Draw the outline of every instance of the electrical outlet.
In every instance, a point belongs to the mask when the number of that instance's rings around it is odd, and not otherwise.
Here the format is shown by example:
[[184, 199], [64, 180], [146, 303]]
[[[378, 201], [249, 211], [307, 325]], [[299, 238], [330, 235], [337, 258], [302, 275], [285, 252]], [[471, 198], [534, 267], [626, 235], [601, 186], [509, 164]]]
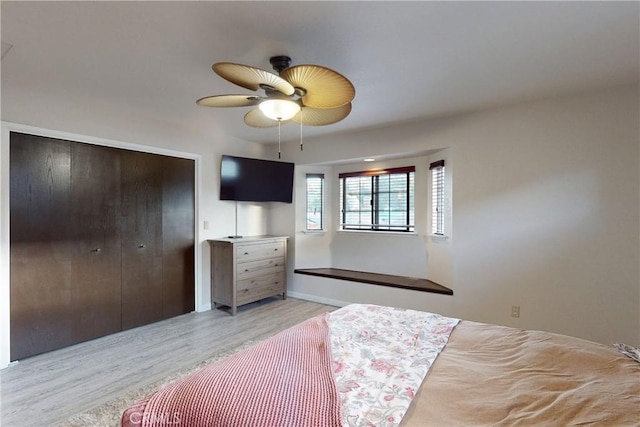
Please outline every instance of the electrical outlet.
[[518, 318], [520, 317], [520, 306], [515, 306], [515, 305], [511, 307], [511, 317]]

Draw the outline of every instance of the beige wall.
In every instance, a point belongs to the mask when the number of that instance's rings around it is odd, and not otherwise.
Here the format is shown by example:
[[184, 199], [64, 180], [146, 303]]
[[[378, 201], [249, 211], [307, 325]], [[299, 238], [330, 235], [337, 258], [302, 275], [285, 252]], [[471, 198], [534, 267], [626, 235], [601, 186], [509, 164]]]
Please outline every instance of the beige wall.
[[[435, 119], [305, 141], [305, 151], [300, 153], [298, 143], [284, 144], [288, 160], [297, 162], [294, 205], [239, 203], [239, 234], [289, 234], [292, 252], [289, 268], [325, 262], [349, 266], [351, 261], [341, 252], [341, 260], [334, 260], [335, 220], [324, 237], [303, 234], [304, 192], [300, 191], [304, 169], [334, 170], [333, 166], [316, 166], [324, 162], [398, 153], [407, 158], [422, 157], [431, 150], [447, 149], [453, 170], [452, 235], [445, 261], [449, 263], [449, 284], [456, 292], [453, 297], [300, 276], [289, 273], [291, 294], [338, 303], [354, 301], [394, 305], [438, 312], [467, 319], [559, 332], [607, 343], [619, 341], [640, 345], [640, 175], [638, 86], [630, 86], [572, 96], [538, 101], [445, 118]], [[235, 233], [235, 203], [218, 201], [219, 155], [226, 154], [273, 158], [272, 148], [218, 136], [215, 129], [200, 131], [140, 117], [116, 107], [45, 96], [36, 103], [25, 100], [23, 105], [3, 105], [3, 120], [80, 137], [156, 150], [173, 150], [199, 158], [197, 229], [199, 256], [197, 309], [209, 308], [209, 252], [206, 240]], [[0, 368], [8, 362], [8, 189], [8, 142], [3, 131], [0, 170], [2, 196], [0, 237], [2, 266], [0, 331], [3, 345], [0, 351]], [[423, 256], [410, 267], [432, 276], [442, 263], [425, 265]], [[510, 318], [510, 305], [521, 305], [521, 318]], [[418, 240], [426, 245], [425, 224]], [[385, 258], [394, 263], [398, 254], [391, 253]], [[338, 181], [329, 177], [330, 184], [335, 190]], [[435, 250], [426, 246], [427, 258]], [[347, 247], [357, 241], [346, 239]]]
[[[363, 301], [428, 310], [472, 320], [558, 332], [606, 343], [621, 341], [640, 345], [640, 305], [639, 152], [640, 138], [638, 86], [633, 85], [576, 95], [536, 101], [452, 117], [424, 121], [307, 141], [301, 154], [293, 145], [284, 149], [295, 155], [297, 163], [309, 165], [337, 160], [396, 153], [421, 153], [427, 150], [447, 148], [454, 168], [452, 207], [453, 235], [450, 240], [453, 296], [441, 296], [291, 274], [291, 294], [336, 303]], [[361, 261], [349, 255], [348, 244], [356, 251], [361, 237], [336, 237], [335, 225], [323, 242], [330, 248], [327, 260], [343, 268]], [[309, 238], [292, 229], [296, 242], [297, 260], [310, 258], [304, 252]], [[390, 250], [380, 256], [397, 263], [397, 251]], [[512, 304], [521, 306], [520, 319], [510, 317]], [[337, 239], [341, 245], [339, 261], [334, 250]], [[378, 247], [383, 249], [385, 237], [381, 237]]]

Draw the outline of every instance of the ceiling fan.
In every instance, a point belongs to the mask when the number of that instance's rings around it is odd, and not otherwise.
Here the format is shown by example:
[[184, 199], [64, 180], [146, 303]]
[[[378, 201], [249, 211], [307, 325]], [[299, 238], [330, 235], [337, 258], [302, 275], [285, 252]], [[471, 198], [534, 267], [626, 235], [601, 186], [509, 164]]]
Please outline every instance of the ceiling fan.
[[217, 95], [200, 98], [196, 102], [199, 106], [214, 107], [236, 107], [259, 106], [249, 111], [243, 118], [247, 125], [260, 128], [277, 126], [292, 120], [303, 125], [316, 126], [328, 125], [344, 119], [351, 111], [351, 102], [355, 95], [355, 88], [349, 80], [338, 72], [319, 65], [301, 65], [291, 66], [291, 58], [286, 55], [270, 57], [270, 62], [277, 74], [245, 65], [227, 62], [214, 63], [212, 67], [213, 71], [225, 79], [239, 86], [253, 91], [264, 90], [264, 95], [243, 95], [237, 94]]

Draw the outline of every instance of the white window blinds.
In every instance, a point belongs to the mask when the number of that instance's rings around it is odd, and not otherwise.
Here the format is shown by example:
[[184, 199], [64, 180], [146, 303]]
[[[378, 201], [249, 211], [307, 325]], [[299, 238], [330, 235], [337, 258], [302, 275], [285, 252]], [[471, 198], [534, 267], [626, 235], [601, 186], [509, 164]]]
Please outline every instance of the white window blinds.
[[340, 203], [341, 225], [343, 230], [399, 231], [404, 232], [414, 231], [414, 186], [415, 166], [373, 171], [367, 171], [343, 173], [339, 174], [340, 184]]
[[306, 174], [306, 230], [313, 231], [317, 231], [324, 230], [324, 223], [323, 219], [324, 209], [324, 174]]
[[444, 206], [445, 172], [444, 159], [430, 164], [430, 168], [432, 177], [432, 213], [431, 217], [432, 221], [432, 233], [436, 235], [444, 235]]

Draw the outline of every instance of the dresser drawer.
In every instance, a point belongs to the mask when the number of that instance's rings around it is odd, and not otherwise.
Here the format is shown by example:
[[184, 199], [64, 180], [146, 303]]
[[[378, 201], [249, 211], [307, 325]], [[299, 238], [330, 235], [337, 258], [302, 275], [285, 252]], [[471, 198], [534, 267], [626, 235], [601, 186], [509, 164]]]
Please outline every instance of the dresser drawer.
[[284, 271], [285, 262], [284, 257], [278, 257], [276, 258], [260, 259], [260, 260], [238, 263], [236, 273], [238, 281], [258, 276]]
[[237, 281], [237, 304], [240, 305], [266, 298], [286, 291], [285, 282], [285, 272], [284, 271], [247, 279]]
[[285, 252], [285, 243], [281, 241], [273, 241], [258, 244], [244, 245], [238, 245], [236, 252], [236, 258], [238, 263], [241, 263], [261, 259], [275, 257], [284, 256]]

